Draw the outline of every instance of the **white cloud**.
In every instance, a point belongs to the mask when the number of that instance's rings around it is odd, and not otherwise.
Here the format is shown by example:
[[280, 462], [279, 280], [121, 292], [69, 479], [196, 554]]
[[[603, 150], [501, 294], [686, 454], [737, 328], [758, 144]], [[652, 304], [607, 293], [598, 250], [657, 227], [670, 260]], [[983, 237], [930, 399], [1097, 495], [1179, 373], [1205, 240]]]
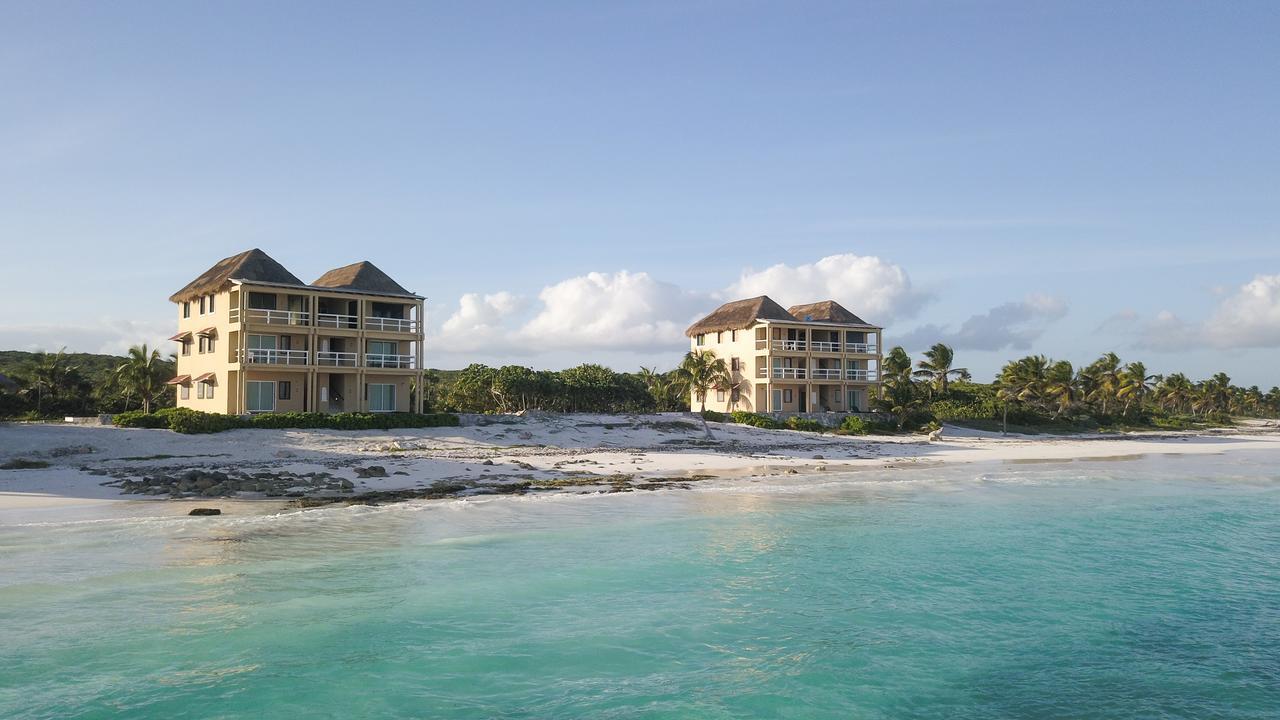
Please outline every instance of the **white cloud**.
[[1012, 348], [1019, 350], [1029, 350], [1051, 323], [1065, 316], [1068, 306], [1059, 298], [1036, 294], [1019, 301], [1004, 303], [967, 319], [954, 332], [937, 324], [924, 325], [898, 338], [888, 338], [895, 344], [899, 344], [910, 351], [924, 349], [940, 341], [956, 349], [990, 351]]
[[1205, 336], [1216, 346], [1225, 348], [1268, 347], [1280, 347], [1280, 274], [1272, 275], [1259, 275], [1220, 302], [1215, 312], [1203, 329]]
[[1233, 291], [1215, 289], [1214, 294], [1223, 296], [1206, 322], [1189, 321], [1169, 311], [1161, 311], [1150, 322], [1137, 317], [1131, 324], [1131, 331], [1135, 338], [1134, 345], [1139, 348], [1160, 351], [1181, 351], [1191, 347], [1209, 346], [1224, 349], [1263, 348], [1280, 347], [1280, 275], [1260, 275]]
[[684, 329], [705, 306], [705, 298], [668, 283], [657, 281], [646, 273], [618, 272], [610, 274], [595, 272], [565, 280], [545, 288], [539, 294], [542, 309], [517, 332], [527, 342], [553, 348], [598, 349], [650, 349], [656, 345], [682, 345]]
[[798, 265], [778, 264], [761, 271], [745, 271], [737, 282], [721, 293], [721, 297], [728, 299], [768, 295], [785, 307], [820, 300], [833, 299], [870, 322], [883, 325], [893, 321], [913, 317], [930, 299], [930, 295], [914, 288], [905, 270], [878, 257], [849, 254], [827, 256], [814, 263]]
[[507, 323], [521, 311], [526, 304], [523, 299], [509, 292], [502, 291], [491, 294], [467, 293], [460, 298], [458, 309], [442, 323], [439, 335], [432, 339], [439, 342], [439, 348], [453, 352], [473, 351], [486, 346], [504, 345], [508, 334]]

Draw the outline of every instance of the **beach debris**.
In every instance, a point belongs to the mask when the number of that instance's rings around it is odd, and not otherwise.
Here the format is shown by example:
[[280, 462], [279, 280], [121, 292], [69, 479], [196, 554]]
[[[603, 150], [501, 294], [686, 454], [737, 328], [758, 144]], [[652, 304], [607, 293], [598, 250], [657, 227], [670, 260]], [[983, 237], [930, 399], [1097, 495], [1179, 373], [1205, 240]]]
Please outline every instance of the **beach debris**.
[[928, 434], [928, 442], [934, 442], [939, 441], [942, 437], [944, 428], [940, 427], [933, 431]]
[[217, 508], [210, 508], [198, 507], [193, 509], [187, 514], [190, 516], [214, 516], [221, 515], [222, 511]]
[[354, 471], [358, 478], [384, 478], [389, 476], [384, 466], [372, 465], [365, 468], [355, 468]]

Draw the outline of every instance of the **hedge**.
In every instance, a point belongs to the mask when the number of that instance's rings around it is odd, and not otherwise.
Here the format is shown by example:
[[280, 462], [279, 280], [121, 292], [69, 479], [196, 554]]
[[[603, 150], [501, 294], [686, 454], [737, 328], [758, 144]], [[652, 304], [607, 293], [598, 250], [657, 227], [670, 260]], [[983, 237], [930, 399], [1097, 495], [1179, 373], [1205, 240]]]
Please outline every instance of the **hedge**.
[[401, 428], [455, 427], [459, 425], [458, 416], [448, 413], [423, 414], [407, 413], [341, 413], [335, 414], [290, 412], [241, 416], [202, 412], [184, 408], [169, 408], [150, 414], [135, 411], [117, 414], [113, 419], [115, 426], [141, 428], [167, 428], [179, 433], [190, 434], [213, 433], [242, 428], [367, 430], [385, 430]]

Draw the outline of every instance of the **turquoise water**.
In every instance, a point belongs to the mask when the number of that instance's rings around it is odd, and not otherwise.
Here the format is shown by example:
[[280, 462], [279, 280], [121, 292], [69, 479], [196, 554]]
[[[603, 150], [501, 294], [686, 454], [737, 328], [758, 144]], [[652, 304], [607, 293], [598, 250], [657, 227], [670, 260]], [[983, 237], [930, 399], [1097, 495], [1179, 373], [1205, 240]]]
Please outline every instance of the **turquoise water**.
[[1156, 457], [1107, 462], [954, 467], [731, 483], [694, 490], [584, 497], [501, 498], [366, 508], [337, 508], [266, 517], [240, 506], [223, 518], [164, 517], [155, 505], [136, 503], [70, 523], [0, 521], [0, 718], [156, 717], [161, 718], [317, 717], [564, 718], [1274, 718], [1280, 710], [1280, 471], [1267, 455], [1224, 457]]

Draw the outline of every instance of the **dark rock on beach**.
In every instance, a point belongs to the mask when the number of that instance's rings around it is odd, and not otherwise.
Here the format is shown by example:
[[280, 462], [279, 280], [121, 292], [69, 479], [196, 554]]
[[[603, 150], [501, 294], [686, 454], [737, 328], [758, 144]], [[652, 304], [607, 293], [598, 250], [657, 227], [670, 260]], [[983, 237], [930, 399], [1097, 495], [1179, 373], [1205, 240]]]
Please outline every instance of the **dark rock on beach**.
[[187, 514], [191, 516], [214, 516], [221, 515], [222, 511], [217, 508], [194, 508]]

